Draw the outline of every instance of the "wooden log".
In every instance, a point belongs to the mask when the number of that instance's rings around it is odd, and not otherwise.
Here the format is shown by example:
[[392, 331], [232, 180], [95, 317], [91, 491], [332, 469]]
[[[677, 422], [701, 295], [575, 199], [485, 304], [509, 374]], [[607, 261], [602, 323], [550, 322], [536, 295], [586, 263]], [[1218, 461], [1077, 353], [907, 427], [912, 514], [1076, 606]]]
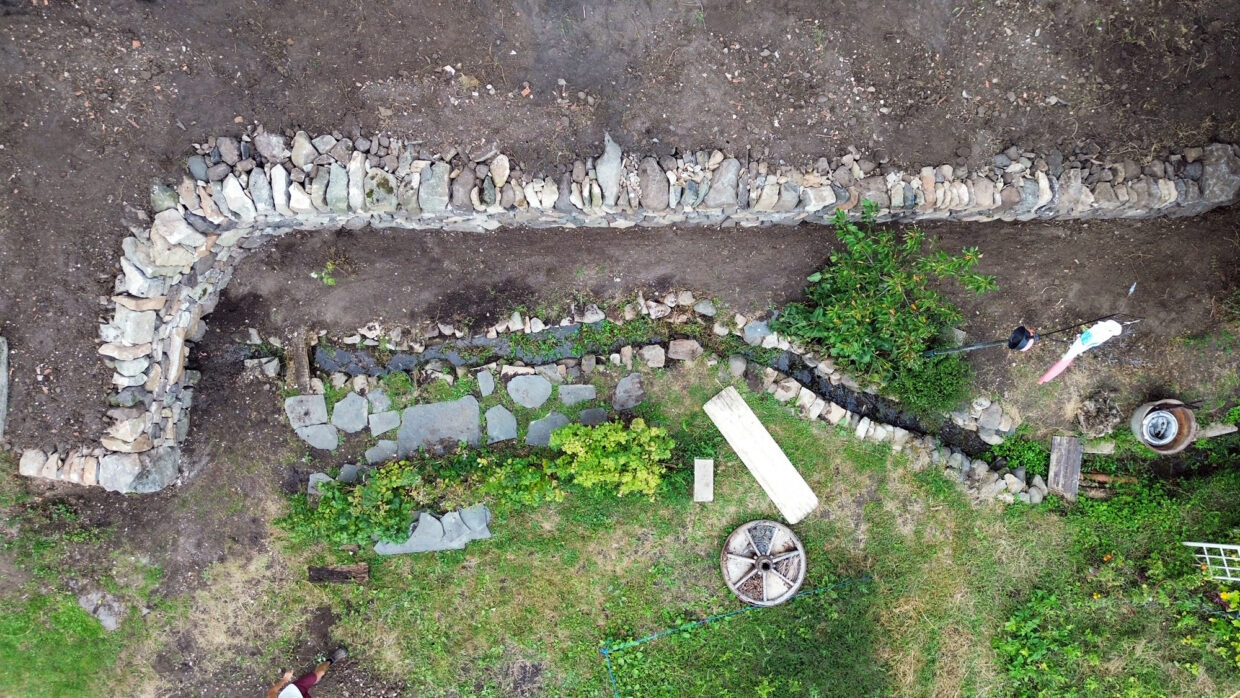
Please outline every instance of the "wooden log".
[[1079, 494], [1089, 499], [1102, 500], [1108, 500], [1114, 496], [1114, 491], [1104, 487], [1083, 486], [1079, 488]]
[[1130, 476], [1117, 476], [1100, 473], [1090, 473], [1081, 473], [1081, 478], [1101, 483], [1136, 484], [1139, 482], [1137, 478]]
[[313, 583], [355, 583], [359, 584], [367, 582], [369, 578], [369, 565], [365, 563], [357, 563], [352, 565], [316, 567], [308, 567], [308, 580]]
[[301, 394], [309, 394], [311, 390], [311, 383], [309, 355], [309, 333], [304, 329], [296, 331], [287, 343], [285, 349], [287, 365], [286, 373], [296, 390]]
[[729, 386], [708, 401], [703, 408], [731, 446], [788, 522], [795, 525], [818, 506], [819, 500], [779, 446], [736, 390]]
[[1069, 501], [1076, 501], [1079, 485], [1082, 454], [1082, 444], [1078, 438], [1070, 436], [1056, 436], [1052, 438], [1048, 483], [1049, 490]]

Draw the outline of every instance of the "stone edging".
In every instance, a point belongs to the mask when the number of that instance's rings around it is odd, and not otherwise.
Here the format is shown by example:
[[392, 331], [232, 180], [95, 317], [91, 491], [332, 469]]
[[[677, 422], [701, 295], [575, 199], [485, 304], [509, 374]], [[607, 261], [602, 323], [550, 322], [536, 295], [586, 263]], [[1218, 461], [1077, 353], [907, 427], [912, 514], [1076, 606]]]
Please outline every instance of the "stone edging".
[[104, 487], [119, 492], [152, 492], [177, 480], [197, 375], [185, 367], [190, 346], [206, 333], [202, 318], [214, 308], [238, 261], [252, 250], [291, 231], [367, 227], [482, 232], [505, 226], [622, 228], [679, 224], [747, 227], [829, 221], [838, 209], [856, 217], [862, 201], [874, 202], [883, 221], [1121, 218], [1195, 214], [1235, 201], [1240, 185], [1240, 154], [1232, 145], [1212, 144], [1144, 164], [1100, 158], [1095, 148], [1071, 155], [1025, 153], [1014, 147], [995, 157], [992, 166], [972, 172], [943, 165], [909, 173], [865, 160], [855, 150], [837, 159], [819, 158], [811, 168], [736, 159], [718, 150], [645, 157], [626, 155], [608, 135], [602, 155], [579, 162], [557, 176], [529, 176], [492, 145], [476, 151], [433, 153], [391, 136], [281, 135], [258, 129], [238, 137], [216, 137], [197, 147], [176, 190], [155, 183], [150, 193], [154, 219], [133, 227], [123, 242], [111, 320], [101, 326], [99, 351], [114, 372], [111, 423], [96, 445], [79, 446], [64, 453], [25, 449], [18, 466], [22, 475]]

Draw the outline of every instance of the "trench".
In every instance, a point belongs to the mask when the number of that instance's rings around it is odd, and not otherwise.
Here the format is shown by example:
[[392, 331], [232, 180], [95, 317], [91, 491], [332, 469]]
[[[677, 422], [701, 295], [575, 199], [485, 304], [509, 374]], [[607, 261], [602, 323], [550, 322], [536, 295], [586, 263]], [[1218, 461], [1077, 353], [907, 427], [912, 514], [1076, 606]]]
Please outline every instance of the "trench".
[[[376, 377], [399, 371], [412, 374], [431, 362], [446, 362], [454, 367], [475, 368], [499, 360], [517, 360], [530, 365], [539, 365], [590, 354], [610, 355], [626, 345], [665, 344], [672, 339], [696, 339], [706, 350], [721, 356], [740, 354], [754, 364], [769, 367], [793, 378], [822, 398], [870, 420], [903, 428], [918, 435], [933, 435], [946, 445], [958, 449], [971, 457], [980, 457], [989, 447], [976, 433], [962, 428], [946, 419], [932, 423], [882, 396], [836, 384], [816, 372], [802, 356], [793, 352], [768, 350], [749, 346], [732, 339], [725, 340], [708, 333], [704, 336], [675, 331], [674, 327], [659, 328], [638, 339], [628, 337], [607, 342], [589, 338], [589, 330], [601, 331], [605, 321], [570, 325], [551, 328], [538, 333], [505, 335], [496, 338], [468, 337], [427, 346], [423, 352], [387, 352], [369, 347], [349, 347], [320, 343], [312, 354], [312, 367], [328, 373], [340, 372], [351, 376], [364, 375]], [[761, 390], [761, 378], [748, 369], [745, 375], [753, 388]]]

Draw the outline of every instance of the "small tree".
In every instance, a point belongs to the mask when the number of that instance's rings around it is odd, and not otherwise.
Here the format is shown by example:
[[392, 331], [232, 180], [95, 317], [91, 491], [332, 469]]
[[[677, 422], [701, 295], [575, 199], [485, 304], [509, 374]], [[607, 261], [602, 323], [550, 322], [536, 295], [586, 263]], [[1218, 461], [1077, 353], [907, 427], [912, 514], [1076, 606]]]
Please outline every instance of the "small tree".
[[875, 225], [876, 205], [865, 201], [861, 223], [849, 221], [843, 211], [837, 211], [833, 226], [844, 248], [829, 255], [830, 264], [807, 278], [806, 302], [789, 304], [776, 320], [776, 330], [824, 349], [860, 375], [885, 385], [901, 374], [925, 372], [931, 366], [921, 355], [935, 338], [963, 319], [959, 311], [930, 283], [935, 280], [954, 279], [976, 294], [995, 288], [995, 278], [972, 272], [981, 257], [976, 248], [966, 248], [956, 257], [942, 251], [924, 252], [925, 234], [914, 227], [901, 234]]

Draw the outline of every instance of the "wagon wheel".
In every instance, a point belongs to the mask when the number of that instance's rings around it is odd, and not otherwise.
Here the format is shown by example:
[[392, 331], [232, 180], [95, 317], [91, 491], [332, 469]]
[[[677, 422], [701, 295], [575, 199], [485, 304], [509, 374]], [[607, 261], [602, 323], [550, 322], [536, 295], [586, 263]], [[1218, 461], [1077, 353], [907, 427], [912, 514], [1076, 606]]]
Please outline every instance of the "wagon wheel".
[[784, 602], [796, 594], [804, 582], [806, 570], [806, 556], [802, 543], [788, 527], [770, 520], [757, 520], [740, 525], [727, 539], [721, 553], [720, 563], [725, 583], [740, 599], [752, 605], [771, 606]]

